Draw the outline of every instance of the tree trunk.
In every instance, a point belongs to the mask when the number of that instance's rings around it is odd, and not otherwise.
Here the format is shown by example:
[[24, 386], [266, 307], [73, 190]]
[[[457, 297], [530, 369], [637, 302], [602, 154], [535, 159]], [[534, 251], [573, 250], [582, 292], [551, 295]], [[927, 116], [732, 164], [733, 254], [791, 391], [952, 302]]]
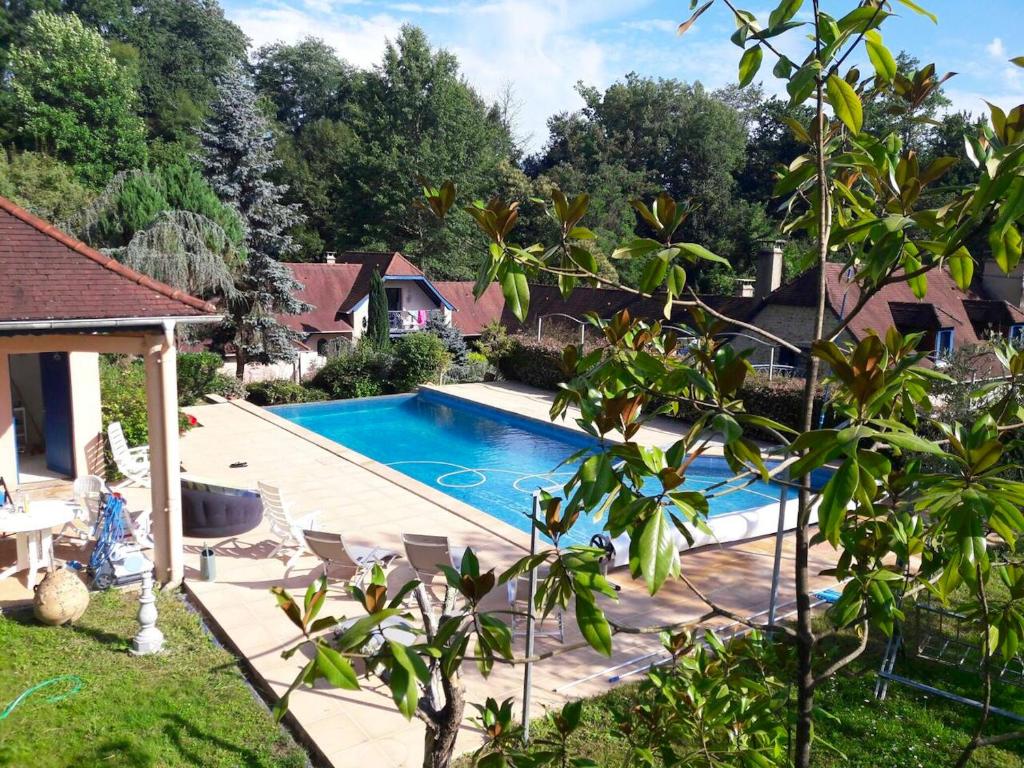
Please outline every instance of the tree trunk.
[[[796, 768], [809, 768], [813, 733], [814, 683], [813, 660], [816, 640], [813, 631], [809, 586], [809, 521], [811, 509], [811, 480], [809, 472], [803, 476], [799, 496], [798, 516], [795, 534], [795, 550], [794, 577], [797, 602], [797, 701], [794, 761]], [[827, 124], [824, 108], [824, 78], [818, 76], [815, 89], [816, 123], [815, 145], [818, 199], [818, 279], [815, 324], [811, 338], [819, 342], [823, 338], [826, 296], [826, 267], [832, 219], [825, 153]], [[819, 370], [819, 359], [812, 356], [809, 361], [804, 391], [804, 408], [802, 429], [804, 433], [814, 429], [814, 406]], [[821, 54], [819, 0], [813, 0], [816, 54]]]
[[235, 376], [240, 382], [244, 380], [244, 374], [246, 363], [246, 359], [243, 351], [240, 348], [236, 350], [236, 365]]
[[429, 719], [426, 729], [424, 751], [423, 768], [449, 768], [453, 759], [457, 734], [463, 718], [465, 703], [464, 692], [460, 684], [442, 678], [442, 685], [446, 699], [444, 707]]

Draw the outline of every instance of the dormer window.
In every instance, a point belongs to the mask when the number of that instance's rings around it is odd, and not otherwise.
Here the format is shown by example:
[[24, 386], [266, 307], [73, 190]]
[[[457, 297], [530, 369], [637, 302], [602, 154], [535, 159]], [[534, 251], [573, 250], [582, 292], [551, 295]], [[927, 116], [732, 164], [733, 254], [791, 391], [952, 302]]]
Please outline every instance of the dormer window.
[[943, 328], [936, 332], [935, 341], [935, 354], [937, 358], [942, 358], [947, 357], [953, 353], [954, 345], [954, 328]]
[[1024, 347], [1024, 323], [1018, 323], [1010, 326], [1008, 333], [1008, 339], [1015, 347]]

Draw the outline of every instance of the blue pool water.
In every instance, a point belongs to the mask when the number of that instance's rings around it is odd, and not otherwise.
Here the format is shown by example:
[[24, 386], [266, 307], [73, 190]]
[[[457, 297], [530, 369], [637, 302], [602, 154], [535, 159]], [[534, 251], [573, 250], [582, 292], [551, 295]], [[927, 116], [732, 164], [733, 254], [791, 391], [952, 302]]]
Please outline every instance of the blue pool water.
[[[522, 530], [529, 532], [532, 491], [566, 483], [576, 467], [558, 465], [581, 448], [599, 449], [598, 441], [574, 430], [519, 417], [430, 390], [415, 394], [271, 407], [276, 414], [471, 505]], [[710, 500], [711, 516], [762, 506], [779, 500], [780, 487], [759, 481], [748, 487]], [[684, 487], [697, 490], [731, 478], [733, 474], [722, 458], [700, 457], [692, 464]], [[572, 539], [584, 543], [603, 528], [601, 522], [588, 519], [577, 522]]]

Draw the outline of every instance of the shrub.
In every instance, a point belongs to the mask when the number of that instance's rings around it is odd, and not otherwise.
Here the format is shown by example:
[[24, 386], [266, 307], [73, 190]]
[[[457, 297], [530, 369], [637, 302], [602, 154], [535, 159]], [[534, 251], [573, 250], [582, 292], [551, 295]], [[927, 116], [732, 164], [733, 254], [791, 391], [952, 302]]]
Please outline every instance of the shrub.
[[424, 331], [438, 337], [444, 344], [450, 357], [453, 366], [461, 366], [467, 362], [468, 348], [463, 336], [459, 330], [442, 318], [438, 317], [433, 317], [425, 324]]
[[509, 336], [507, 329], [500, 321], [493, 321], [484, 327], [480, 336], [476, 342], [476, 347], [493, 365], [498, 366], [501, 359], [510, 353], [514, 345], [513, 337]]
[[466, 362], [461, 365], [454, 365], [445, 372], [444, 379], [445, 383], [471, 383], [494, 379], [494, 370], [485, 356], [479, 353], [468, 353]]
[[498, 368], [507, 378], [540, 388], [553, 390], [558, 388], [558, 384], [568, 380], [561, 367], [563, 345], [550, 340], [537, 341], [524, 336], [509, 337], [508, 352], [498, 359]]
[[211, 392], [216, 378], [223, 363], [223, 359], [217, 354], [210, 352], [200, 352], [196, 353], [179, 353], [177, 359], [178, 402], [180, 406], [188, 406], [200, 401], [207, 394]]
[[[102, 427], [105, 436], [109, 423], [120, 422], [127, 442], [131, 446], [148, 444], [148, 421], [145, 368], [141, 358], [124, 356], [104, 355], [100, 358], [101, 413]], [[108, 441], [104, 440], [104, 450], [108, 479], [117, 479], [118, 474], [110, 452]], [[179, 411], [179, 429], [183, 432], [192, 427], [188, 417]]]
[[398, 392], [407, 392], [428, 381], [435, 380], [450, 360], [443, 341], [432, 333], [418, 332], [401, 337], [393, 346], [393, 358], [389, 380], [391, 390]]
[[312, 387], [326, 392], [331, 399], [342, 399], [380, 395], [385, 392], [385, 384], [390, 376], [391, 358], [389, 351], [376, 349], [368, 344], [361, 344], [351, 350], [336, 357], [331, 358], [315, 374], [311, 380]]
[[246, 397], [246, 386], [234, 376], [218, 373], [212, 379], [206, 394], [214, 394], [219, 395], [228, 399], [237, 399]]
[[302, 385], [286, 379], [254, 382], [246, 386], [248, 400], [257, 405], [262, 406], [319, 401], [328, 399], [328, 393], [322, 390]]

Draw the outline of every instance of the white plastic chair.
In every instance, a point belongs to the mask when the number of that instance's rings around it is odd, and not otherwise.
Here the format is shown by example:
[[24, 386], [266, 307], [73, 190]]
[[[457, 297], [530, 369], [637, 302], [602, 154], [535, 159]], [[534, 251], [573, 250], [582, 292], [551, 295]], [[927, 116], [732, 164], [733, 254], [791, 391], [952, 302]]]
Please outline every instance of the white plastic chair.
[[93, 533], [98, 519], [101, 496], [104, 489], [104, 482], [102, 478], [95, 475], [85, 475], [75, 479], [72, 492], [74, 517], [66, 524], [60, 533], [61, 538], [72, 533], [79, 539], [88, 540]]
[[286, 564], [286, 573], [291, 570], [296, 560], [310, 550], [303, 533], [304, 529], [313, 530], [317, 529], [317, 512], [310, 512], [301, 517], [293, 516], [289, 506], [285, 501], [279, 488], [259, 482], [258, 487], [261, 496], [263, 511], [269, 522], [271, 534], [279, 540], [269, 557], [274, 558], [284, 550], [295, 549]]
[[115, 421], [109, 424], [107, 432], [112, 455], [117, 468], [126, 479], [126, 484], [133, 484], [148, 488], [150, 484], [150, 468], [149, 445], [129, 447], [123, 433], [120, 423]]

